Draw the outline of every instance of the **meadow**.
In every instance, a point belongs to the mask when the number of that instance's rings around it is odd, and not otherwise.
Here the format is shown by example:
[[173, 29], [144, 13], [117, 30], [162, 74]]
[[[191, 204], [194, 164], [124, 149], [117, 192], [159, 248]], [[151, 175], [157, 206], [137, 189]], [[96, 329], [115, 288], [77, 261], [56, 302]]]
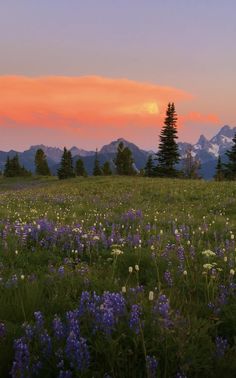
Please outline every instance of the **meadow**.
[[58, 377], [62, 378], [79, 377], [123, 378], [156, 377], [172, 378], [191, 377], [236, 377], [236, 186], [236, 182], [206, 182], [202, 181], [122, 177], [90, 178], [59, 181], [55, 178], [0, 179], [0, 377]]

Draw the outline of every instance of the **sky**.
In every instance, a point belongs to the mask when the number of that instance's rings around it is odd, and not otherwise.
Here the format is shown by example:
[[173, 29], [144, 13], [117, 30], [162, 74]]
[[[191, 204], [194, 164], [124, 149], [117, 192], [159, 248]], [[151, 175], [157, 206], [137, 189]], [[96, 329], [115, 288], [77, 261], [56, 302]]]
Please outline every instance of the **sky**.
[[46, 0], [8, 0], [0, 2], [0, 144], [0, 150], [14, 149], [21, 151], [32, 145], [39, 144], [62, 147], [75, 146], [86, 149], [94, 149], [122, 137], [146, 149], [157, 150], [159, 137], [168, 102], [175, 102], [178, 117], [178, 130], [179, 140], [195, 143], [201, 133], [210, 138], [224, 125], [236, 126], [235, 100], [236, 96], [236, 51], [235, 47], [236, 27], [236, 0]]

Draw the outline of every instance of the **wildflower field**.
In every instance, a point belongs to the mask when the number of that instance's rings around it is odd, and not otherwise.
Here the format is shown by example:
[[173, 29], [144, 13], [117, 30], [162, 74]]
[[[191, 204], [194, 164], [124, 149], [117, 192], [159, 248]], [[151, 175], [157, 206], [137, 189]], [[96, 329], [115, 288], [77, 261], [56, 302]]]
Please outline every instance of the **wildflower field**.
[[236, 182], [212, 182], [159, 179], [111, 177], [102, 178], [72, 179], [59, 182], [56, 178], [44, 179], [0, 179], [0, 377], [26, 378], [31, 377], [99, 377], [103, 378], [170, 377], [236, 377]]

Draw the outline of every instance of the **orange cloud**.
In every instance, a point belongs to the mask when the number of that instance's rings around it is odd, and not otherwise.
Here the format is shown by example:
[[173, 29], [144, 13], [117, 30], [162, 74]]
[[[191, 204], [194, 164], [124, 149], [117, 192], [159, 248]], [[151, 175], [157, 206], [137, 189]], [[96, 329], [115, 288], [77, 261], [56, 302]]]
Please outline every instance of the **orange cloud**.
[[40, 77], [34, 78], [18, 76], [1, 76], [0, 81], [0, 124], [5, 125], [7, 123], [13, 125], [18, 124], [32, 127], [44, 127], [49, 128], [53, 127], [68, 128], [79, 131], [83, 127], [116, 126], [121, 126], [133, 125], [137, 126], [156, 125], [162, 119], [168, 102], [173, 101], [177, 103], [192, 100], [191, 94], [175, 88], [162, 86], [123, 79], [112, 79], [94, 76], [82, 77]]
[[182, 123], [190, 122], [199, 123], [212, 124], [219, 125], [221, 122], [220, 118], [215, 114], [202, 114], [198, 112], [191, 112], [185, 115], [181, 115], [178, 120]]
[[[27, 148], [27, 143], [45, 143], [59, 145], [78, 144], [76, 145], [93, 148], [103, 144], [115, 138], [122, 137], [147, 147], [153, 144], [157, 144], [159, 131], [163, 124], [167, 103], [171, 101], [175, 102], [178, 115], [178, 126], [182, 139], [198, 136], [199, 130], [207, 124], [221, 124], [216, 114], [203, 114], [196, 112], [183, 113], [183, 109], [193, 107], [193, 96], [189, 93], [179, 89], [123, 79], [113, 79], [95, 76], [81, 77], [38, 77], [34, 78], [18, 76], [0, 76], [0, 128], [2, 128], [2, 138], [3, 148], [8, 144], [12, 149], [12, 142], [19, 143]], [[193, 128], [192, 124], [198, 126]]]

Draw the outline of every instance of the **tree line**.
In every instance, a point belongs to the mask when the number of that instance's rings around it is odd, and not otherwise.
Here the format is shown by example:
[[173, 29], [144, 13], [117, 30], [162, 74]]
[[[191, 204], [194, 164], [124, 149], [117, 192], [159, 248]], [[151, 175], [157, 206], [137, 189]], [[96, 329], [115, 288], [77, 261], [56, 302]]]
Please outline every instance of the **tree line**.
[[[178, 139], [177, 130], [177, 121], [178, 119], [174, 103], [169, 103], [167, 108], [163, 126], [161, 130], [158, 152], [154, 156], [150, 155], [143, 170], [139, 174], [149, 177], [173, 177], [197, 179], [201, 178], [199, 173], [200, 167], [200, 161], [194, 157], [191, 148], [188, 148], [182, 161], [182, 165], [180, 168], [180, 155], [178, 145], [176, 141]], [[100, 165], [98, 152], [95, 153], [93, 171], [93, 176], [108, 176], [114, 173], [120, 175], [137, 175], [137, 169], [135, 169], [134, 161], [131, 150], [120, 141], [117, 150], [116, 155], [112, 162], [113, 167], [111, 167], [110, 162], [106, 161], [102, 166]], [[77, 160], [74, 167], [71, 151], [64, 148], [60, 164], [57, 173], [58, 179], [65, 179], [80, 176], [86, 177], [87, 174], [82, 157]], [[226, 152], [227, 163], [223, 163], [219, 155], [214, 178], [219, 181], [227, 179], [232, 180], [236, 179], [236, 134], [234, 135], [232, 148]], [[26, 176], [30, 176], [32, 173], [20, 165], [17, 153], [13, 158], [7, 157], [4, 172], [4, 177]], [[35, 173], [38, 175], [47, 176], [51, 175], [46, 156], [42, 149], [38, 149], [35, 154]]]

